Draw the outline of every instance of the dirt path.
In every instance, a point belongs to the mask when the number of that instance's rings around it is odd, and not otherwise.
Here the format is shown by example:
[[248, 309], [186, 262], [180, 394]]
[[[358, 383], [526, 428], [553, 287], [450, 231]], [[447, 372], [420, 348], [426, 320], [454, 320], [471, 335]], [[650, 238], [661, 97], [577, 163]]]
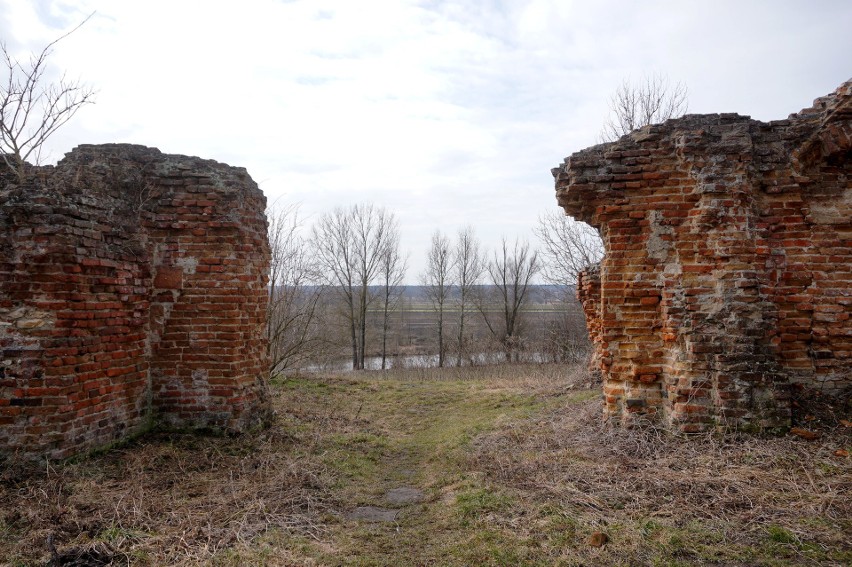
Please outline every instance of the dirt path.
[[[599, 388], [585, 388], [582, 370], [561, 366], [532, 365], [278, 379], [271, 386], [276, 416], [271, 428], [236, 437], [161, 430], [99, 454], [29, 470], [8, 463], [0, 467], [0, 565], [44, 565], [51, 561], [72, 565], [360, 566], [728, 565], [852, 565], [850, 433], [843, 420], [825, 421], [820, 439], [808, 443], [796, 437], [712, 436], [677, 439], [655, 430], [606, 429], [600, 426]], [[846, 416], [846, 406], [839, 406], [833, 414]], [[824, 419], [814, 412], [810, 427]]]
[[[329, 523], [329, 536], [322, 545], [306, 545], [321, 561], [370, 565], [399, 565], [400, 558], [407, 558], [415, 564], [427, 563], [441, 557], [444, 563], [469, 564], [463, 553], [464, 542], [459, 539], [459, 524], [466, 521], [456, 503], [483, 497], [482, 475], [468, 469], [470, 443], [476, 434], [491, 428], [497, 423], [514, 419], [546, 406], [532, 393], [505, 386], [483, 388], [481, 383], [469, 381], [416, 382], [355, 380], [347, 383], [326, 385], [329, 390], [315, 398], [318, 404], [334, 399], [337, 405], [325, 408], [331, 415], [356, 416], [329, 438], [329, 443], [317, 449], [340, 474], [333, 488], [334, 500], [340, 503], [341, 513]], [[339, 395], [330, 391], [339, 388], [346, 389], [347, 395]], [[301, 388], [302, 384], [292, 383], [293, 388]]]
[[[694, 440], [665, 439], [657, 432], [608, 431], [597, 429], [599, 390], [582, 386], [582, 375], [559, 367], [541, 375], [531, 366], [522, 372], [472, 379], [358, 379], [347, 382], [325, 382], [328, 392], [315, 400], [341, 419], [329, 443], [316, 448], [339, 474], [331, 488], [338, 511], [329, 516], [321, 543], [300, 540], [300, 554], [321, 565], [681, 565], [719, 563], [738, 565], [840, 565], [852, 562], [852, 549], [845, 535], [851, 527], [848, 503], [835, 497], [851, 489], [848, 458], [831, 456], [850, 439], [842, 427], [826, 438], [822, 448], [783, 438], [769, 440], [750, 437], [727, 441], [712, 436]], [[416, 491], [412, 502], [394, 502], [387, 497], [399, 488]]]

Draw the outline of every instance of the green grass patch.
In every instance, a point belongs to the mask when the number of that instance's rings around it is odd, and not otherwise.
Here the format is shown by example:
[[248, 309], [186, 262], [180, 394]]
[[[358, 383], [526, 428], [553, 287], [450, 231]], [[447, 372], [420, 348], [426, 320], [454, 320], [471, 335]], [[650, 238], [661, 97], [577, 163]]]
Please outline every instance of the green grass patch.
[[[849, 473], [849, 462], [832, 457], [833, 447], [849, 445], [830, 438], [807, 444], [786, 440], [731, 441], [650, 437], [634, 431], [600, 429], [600, 389], [580, 386], [582, 370], [554, 365], [504, 366], [276, 377], [272, 381], [272, 400], [277, 418], [270, 428], [236, 437], [204, 437], [185, 432], [154, 432], [127, 446], [55, 466], [38, 478], [0, 485], [0, 498], [8, 505], [0, 517], [0, 555], [13, 564], [44, 564], [46, 531], [55, 531], [60, 551], [89, 540], [108, 545], [134, 564], [440, 566], [499, 565], [761, 565], [852, 564], [847, 501], [824, 496], [836, 491]], [[400, 509], [395, 522], [370, 522], [353, 519], [350, 513], [361, 505]], [[418, 502], [395, 504], [386, 498], [391, 489], [418, 488], [423, 496]], [[589, 546], [590, 535], [601, 530], [610, 538], [602, 548]], [[74, 532], [88, 518], [98, 518], [84, 532]]]
[[767, 527], [767, 532], [770, 540], [773, 542], [785, 544], [792, 544], [797, 545], [799, 542], [798, 538], [791, 532], [781, 526], [775, 525], [771, 525]]
[[456, 504], [458, 512], [462, 519], [469, 520], [476, 520], [489, 513], [500, 512], [508, 510], [512, 503], [512, 499], [505, 494], [497, 493], [486, 488], [477, 488], [460, 493], [456, 497]]

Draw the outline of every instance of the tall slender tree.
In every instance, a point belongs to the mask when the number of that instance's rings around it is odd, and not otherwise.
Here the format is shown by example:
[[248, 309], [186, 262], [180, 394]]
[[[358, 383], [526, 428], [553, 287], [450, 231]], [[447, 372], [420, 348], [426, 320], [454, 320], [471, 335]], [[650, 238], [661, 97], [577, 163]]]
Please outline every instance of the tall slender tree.
[[430, 248], [428, 253], [426, 270], [421, 279], [424, 286], [426, 296], [437, 316], [436, 329], [437, 333], [438, 367], [444, 367], [446, 350], [444, 335], [444, 317], [445, 307], [449, 299], [451, 286], [451, 276], [453, 268], [453, 256], [449, 238], [442, 234], [440, 230], [436, 230], [432, 237]]
[[456, 365], [461, 367], [466, 354], [466, 328], [467, 316], [471, 308], [474, 294], [485, 270], [485, 263], [479, 242], [472, 226], [468, 226], [458, 232], [455, 248], [454, 277], [458, 289], [457, 302], [458, 317], [456, 347], [457, 354]]
[[382, 261], [391, 240], [398, 240], [398, 223], [394, 215], [383, 208], [367, 203], [353, 206], [351, 215], [354, 229], [355, 247], [359, 280], [358, 312], [359, 330], [359, 360], [358, 369], [364, 370], [367, 344], [367, 317], [368, 307], [374, 298], [371, 293], [370, 287], [377, 279], [381, 271]]
[[321, 267], [324, 279], [341, 300], [343, 318], [345, 319], [350, 340], [353, 369], [359, 369], [358, 324], [356, 296], [357, 292], [357, 265], [354, 248], [355, 246], [350, 212], [346, 209], [338, 207], [331, 212], [323, 214], [313, 227], [311, 241]]
[[407, 270], [407, 258], [400, 252], [400, 239], [398, 227], [394, 227], [382, 257], [380, 267], [382, 322], [381, 370], [386, 369], [387, 355], [387, 346], [389, 331], [390, 315], [399, 308], [404, 289], [403, 283]]

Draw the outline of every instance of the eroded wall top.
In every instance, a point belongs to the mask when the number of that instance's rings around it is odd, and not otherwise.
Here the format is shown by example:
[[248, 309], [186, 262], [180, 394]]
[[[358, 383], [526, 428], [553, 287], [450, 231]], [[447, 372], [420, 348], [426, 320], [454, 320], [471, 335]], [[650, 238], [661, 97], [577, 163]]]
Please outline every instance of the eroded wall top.
[[265, 198], [245, 170], [198, 158], [163, 154], [156, 149], [122, 144], [77, 147], [54, 167], [30, 168], [22, 180], [5, 171], [0, 189], [0, 452], [44, 454], [55, 458], [107, 443], [157, 420], [180, 426], [242, 429], [265, 413], [263, 382], [267, 367], [264, 329], [268, 247], [266, 237]]
[[849, 387], [852, 370], [852, 170], [852, 83], [848, 82], [809, 108], [784, 120], [765, 123], [734, 114], [694, 115], [643, 128], [615, 142], [579, 151], [554, 170], [558, 203], [567, 213], [600, 229], [606, 252], [598, 272], [586, 274], [579, 289], [596, 346], [595, 362], [603, 373], [607, 416], [628, 423], [644, 417], [662, 418], [680, 430], [693, 431], [720, 424], [778, 427], [790, 424], [790, 385], [802, 384], [836, 392]]

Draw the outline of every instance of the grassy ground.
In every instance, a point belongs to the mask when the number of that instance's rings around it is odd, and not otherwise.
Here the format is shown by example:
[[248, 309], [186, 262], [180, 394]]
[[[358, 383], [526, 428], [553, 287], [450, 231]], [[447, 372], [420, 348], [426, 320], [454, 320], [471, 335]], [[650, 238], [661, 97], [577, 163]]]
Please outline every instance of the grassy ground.
[[[809, 442], [793, 437], [768, 439], [707, 436], [684, 441], [651, 429], [643, 432], [606, 429], [599, 425], [599, 390], [587, 387], [581, 370], [554, 366], [505, 366], [476, 369], [421, 370], [280, 379], [273, 384], [276, 421], [269, 430], [233, 438], [159, 432], [108, 452], [65, 463], [52, 463], [35, 471], [6, 466], [0, 478], [0, 564], [25, 565], [77, 558], [78, 564], [193, 565], [845, 565], [852, 564], [852, 510], [848, 428], [828, 423], [820, 440]], [[393, 507], [386, 499], [387, 491], [405, 486], [422, 490], [422, 501], [404, 506], [392, 523], [348, 519], [347, 514], [360, 506]], [[594, 533], [609, 540], [601, 548], [588, 544]]]

